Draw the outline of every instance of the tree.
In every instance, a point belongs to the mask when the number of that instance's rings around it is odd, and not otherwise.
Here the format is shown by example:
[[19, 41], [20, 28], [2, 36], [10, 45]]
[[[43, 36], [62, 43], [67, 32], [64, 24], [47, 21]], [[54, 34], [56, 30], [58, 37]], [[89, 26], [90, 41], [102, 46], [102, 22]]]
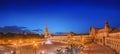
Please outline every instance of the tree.
[[2, 32], [0, 32], [0, 37], [1, 39], [4, 35], [4, 33]]

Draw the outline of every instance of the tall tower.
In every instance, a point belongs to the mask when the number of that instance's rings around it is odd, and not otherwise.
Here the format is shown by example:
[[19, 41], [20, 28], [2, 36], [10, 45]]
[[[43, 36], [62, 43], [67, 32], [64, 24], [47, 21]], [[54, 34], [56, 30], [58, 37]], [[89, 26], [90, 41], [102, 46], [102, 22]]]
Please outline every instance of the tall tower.
[[47, 38], [49, 37], [48, 26], [46, 23], [45, 34], [44, 32], [44, 37]]
[[103, 36], [108, 37], [109, 36], [108, 33], [109, 35], [109, 31], [110, 33], [112, 29], [110, 27], [108, 21], [106, 21], [105, 24], [104, 29], [105, 35]]
[[104, 28], [105, 32], [109, 33], [111, 30], [110, 26], [109, 25], [108, 20], [106, 20]]
[[92, 35], [94, 37], [96, 34], [96, 29], [93, 25], [90, 29], [90, 33], [89, 31], [91, 37]]
[[102, 44], [105, 45], [106, 43], [106, 42], [105, 38], [109, 36], [109, 32], [112, 30], [109, 25], [108, 20], [106, 20], [104, 27], [104, 35], [102, 39]]
[[105, 28], [109, 28], [109, 24], [107, 19], [105, 23]]

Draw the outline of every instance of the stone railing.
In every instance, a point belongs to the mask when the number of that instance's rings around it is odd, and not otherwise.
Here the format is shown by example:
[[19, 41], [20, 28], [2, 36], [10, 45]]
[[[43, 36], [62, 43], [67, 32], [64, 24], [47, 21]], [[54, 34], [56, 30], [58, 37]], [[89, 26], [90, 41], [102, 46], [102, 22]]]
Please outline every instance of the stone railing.
[[105, 45], [108, 46], [114, 50], [119, 54], [120, 54], [120, 39], [113, 38], [107, 37], [109, 38], [105, 38]]

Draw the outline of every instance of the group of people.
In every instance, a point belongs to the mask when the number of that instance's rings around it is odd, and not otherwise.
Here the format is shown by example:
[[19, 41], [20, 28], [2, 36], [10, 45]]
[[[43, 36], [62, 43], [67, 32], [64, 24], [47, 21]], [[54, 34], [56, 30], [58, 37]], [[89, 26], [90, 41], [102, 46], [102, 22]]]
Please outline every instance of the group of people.
[[65, 48], [61, 48], [57, 49], [57, 54], [73, 54], [73, 50], [67, 47]]
[[70, 47], [62, 48], [58, 48], [57, 51], [58, 53], [56, 54], [72, 54], [76, 53], [80, 51], [80, 47], [75, 45], [70, 45]]
[[16, 54], [16, 51], [11, 51], [11, 54]]

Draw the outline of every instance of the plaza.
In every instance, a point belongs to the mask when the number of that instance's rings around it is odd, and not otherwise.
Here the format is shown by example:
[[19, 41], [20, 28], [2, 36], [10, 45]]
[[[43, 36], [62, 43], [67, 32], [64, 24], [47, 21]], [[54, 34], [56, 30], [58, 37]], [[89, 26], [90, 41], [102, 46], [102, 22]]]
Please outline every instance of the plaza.
[[[90, 29], [90, 33], [88, 34], [81, 34], [77, 35], [73, 32], [70, 32], [65, 35], [53, 35], [49, 34], [48, 27], [48, 26], [47, 24], [45, 30], [44, 34], [44, 38], [40, 39], [39, 38], [27, 40], [28, 42], [29, 43], [24, 43], [23, 40], [19, 40], [19, 42], [14, 42], [16, 43], [12, 44], [9, 51], [9, 53], [11, 49], [12, 51], [13, 49], [12, 54], [120, 54], [120, 48], [119, 41], [120, 43], [119, 34], [120, 34], [119, 31], [120, 30], [118, 30], [113, 33], [114, 30], [112, 31], [108, 23], [108, 22], [107, 20], [103, 29], [99, 29], [92, 27]], [[110, 32], [111, 30], [112, 32], [112, 33]], [[2, 51], [0, 52], [1, 54], [2, 52]], [[2, 40], [1, 42], [3, 42]]]
[[110, 48], [105, 46], [100, 45], [93, 43], [89, 44], [84, 45], [84, 47], [79, 54], [116, 54], [116, 52]]

